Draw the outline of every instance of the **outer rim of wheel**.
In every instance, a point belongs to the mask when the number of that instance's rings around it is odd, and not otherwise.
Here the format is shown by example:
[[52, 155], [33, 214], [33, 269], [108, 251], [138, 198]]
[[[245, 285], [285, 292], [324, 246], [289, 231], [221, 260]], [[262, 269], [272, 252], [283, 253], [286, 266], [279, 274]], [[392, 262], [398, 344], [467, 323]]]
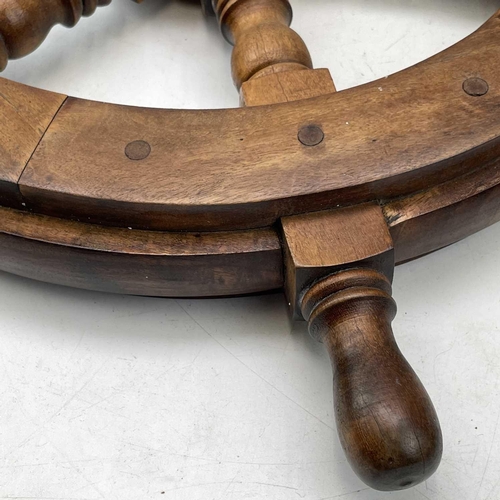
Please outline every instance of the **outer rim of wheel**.
[[[278, 233], [273, 227], [282, 216], [377, 200], [382, 204], [395, 243], [396, 259], [401, 263], [452, 243], [500, 219], [499, 173], [500, 125], [496, 110], [500, 103], [500, 69], [485, 62], [500, 58], [500, 21], [496, 14], [482, 28], [460, 43], [431, 59], [382, 81], [385, 86], [405, 80], [413, 82], [410, 91], [424, 90], [413, 105], [420, 106], [434, 84], [427, 76], [447, 70], [450, 86], [441, 91], [453, 97], [444, 103], [435, 95], [429, 98], [435, 107], [429, 116], [439, 118], [451, 106], [451, 117], [468, 116], [460, 136], [450, 138], [444, 151], [441, 144], [421, 142], [421, 151], [434, 156], [436, 147], [441, 156], [407, 168], [402, 160], [380, 178], [331, 190], [327, 178], [320, 178], [319, 189], [288, 196], [270, 197], [249, 187], [239, 201], [231, 191], [228, 200], [214, 198], [209, 191], [193, 197], [191, 192], [186, 193], [186, 203], [150, 199], [138, 189], [125, 200], [107, 193], [100, 177], [91, 181], [103, 189], [104, 197], [92, 196], [92, 189], [82, 194], [77, 184], [65, 185], [51, 159], [69, 154], [54, 147], [65, 142], [67, 120], [85, 117], [84, 109], [117, 110], [136, 118], [145, 112], [156, 127], [164, 123], [165, 116], [204, 120], [216, 120], [230, 128], [252, 128], [259, 117], [271, 113], [292, 117], [294, 148], [312, 164], [328, 163], [328, 139], [316, 150], [304, 146], [296, 139], [301, 123], [318, 123], [313, 113], [327, 105], [323, 123], [327, 138], [334, 130], [328, 110], [341, 122], [336, 104], [368, 95], [381, 96], [379, 81], [340, 93], [284, 105], [240, 110], [190, 111], [151, 110], [96, 103], [51, 94], [53, 115], [41, 132], [25, 165], [18, 167], [21, 173], [4, 178], [1, 184], [4, 220], [0, 225], [0, 252], [3, 270], [46, 281], [108, 291], [168, 296], [223, 295], [249, 293], [277, 288], [283, 285], [283, 265]], [[132, 267], [146, 257], [151, 266], [163, 265], [170, 273], [180, 260], [207, 268], [207, 282], [212, 281], [210, 289], [200, 289], [200, 283], [181, 274], [171, 283], [153, 285], [149, 276], [132, 276], [132, 270], [126, 270], [116, 279], [124, 282], [103, 284], [86, 276], [75, 278], [76, 268], [54, 271], [54, 261], [39, 259], [33, 268], [33, 256], [39, 246], [53, 249], [58, 260], [79, 252], [89, 261], [96, 259], [101, 265], [110, 267], [120, 260], [117, 254], [128, 255]], [[469, 96], [464, 90], [464, 81], [481, 77], [490, 87], [486, 96]], [[128, 167], [141, 163], [126, 157], [124, 150], [135, 136], [126, 141], [118, 130], [119, 139], [114, 152]], [[247, 286], [242, 286], [236, 275], [243, 266], [252, 266], [256, 276]], [[32, 103], [47, 93], [2, 80], [2, 85], [11, 85], [29, 94]], [[475, 214], [466, 224], [451, 220], [450, 209], [457, 207], [459, 215]], [[117, 252], [111, 243], [114, 237], [135, 244]], [[425, 234], [430, 226], [443, 232], [443, 238], [431, 240]], [[81, 165], [93, 167], [96, 157], [92, 149]], [[159, 239], [156, 251], [149, 243], [156, 233]], [[186, 287], [178, 293], [176, 286], [185, 277]], [[427, 125], [436, 130], [438, 124], [428, 120]], [[359, 144], [345, 143], [354, 150]], [[78, 160], [78, 152], [67, 150]], [[457, 153], [450, 156], [443, 153], [453, 150]], [[243, 154], [248, 154], [237, 139]], [[229, 233], [231, 244], [224, 243]], [[359, 172], [367, 168], [361, 162]], [[130, 237], [118, 235], [130, 231]]]

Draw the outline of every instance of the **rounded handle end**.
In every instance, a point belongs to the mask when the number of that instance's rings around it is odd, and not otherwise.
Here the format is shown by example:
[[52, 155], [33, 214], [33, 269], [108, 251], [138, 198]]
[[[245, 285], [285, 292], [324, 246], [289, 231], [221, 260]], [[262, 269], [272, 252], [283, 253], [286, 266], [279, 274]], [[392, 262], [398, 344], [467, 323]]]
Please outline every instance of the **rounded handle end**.
[[333, 275], [312, 287], [304, 296], [302, 308], [312, 334], [325, 343], [331, 357], [334, 376], [335, 413], [340, 440], [353, 469], [363, 481], [374, 489], [386, 491], [409, 488], [425, 480], [435, 472], [440, 462], [442, 453], [442, 436], [436, 412], [423, 385], [397, 346], [390, 324], [396, 313], [396, 306], [391, 296], [390, 282], [379, 272], [366, 269], [355, 269]]

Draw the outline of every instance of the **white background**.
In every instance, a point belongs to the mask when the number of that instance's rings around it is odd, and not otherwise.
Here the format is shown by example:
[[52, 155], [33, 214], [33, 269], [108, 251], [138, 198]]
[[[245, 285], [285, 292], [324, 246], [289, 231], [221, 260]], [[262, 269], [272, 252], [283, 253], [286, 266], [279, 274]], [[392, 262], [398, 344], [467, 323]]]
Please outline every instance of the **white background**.
[[[350, 472], [339, 444], [332, 415], [331, 367], [323, 348], [310, 339], [303, 324], [290, 325], [282, 294], [221, 300], [167, 300], [107, 295], [43, 284], [1, 273], [0, 282], [0, 498], [37, 499], [170, 499], [179, 500], [278, 499], [407, 500], [427, 499], [498, 500], [500, 496], [500, 228], [495, 226], [454, 246], [397, 269], [394, 293], [400, 308], [394, 325], [399, 344], [431, 394], [441, 419], [445, 448], [442, 465], [434, 477], [413, 490], [391, 494], [370, 491]], [[155, 0], [146, 0], [142, 5], [118, 0], [72, 30], [55, 28], [42, 48], [27, 59], [11, 63], [4, 76], [25, 83], [86, 98], [147, 106], [195, 108], [237, 106], [238, 99], [229, 76], [230, 49], [219, 35], [214, 22], [204, 19], [198, 5]], [[307, 42], [317, 67], [330, 67], [339, 89], [359, 84], [403, 68], [437, 52], [472, 32], [500, 7], [499, 0], [295, 0], [295, 28]]]

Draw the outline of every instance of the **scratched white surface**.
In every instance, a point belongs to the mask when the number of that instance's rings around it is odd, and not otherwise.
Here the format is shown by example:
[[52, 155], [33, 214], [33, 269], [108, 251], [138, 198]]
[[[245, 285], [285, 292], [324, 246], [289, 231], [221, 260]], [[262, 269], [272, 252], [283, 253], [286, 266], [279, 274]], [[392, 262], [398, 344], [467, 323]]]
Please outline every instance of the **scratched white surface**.
[[[0, 273], [0, 457], [0, 498], [39, 499], [108, 499], [237, 500], [242, 499], [371, 500], [496, 500], [500, 497], [500, 226], [493, 227], [456, 245], [396, 270], [394, 293], [400, 308], [394, 327], [401, 347], [425, 384], [440, 414], [446, 448], [440, 471], [425, 484], [408, 491], [390, 494], [369, 491], [351, 472], [340, 448], [333, 423], [330, 366], [322, 346], [310, 340], [303, 325], [290, 326], [282, 295], [218, 300], [166, 300], [108, 295], [56, 287]], [[151, 0], [141, 5], [115, 0], [114, 5], [85, 20], [75, 30], [55, 29], [37, 54], [11, 64], [4, 76], [30, 84], [83, 97], [140, 105], [199, 108], [238, 105], [228, 72], [229, 49], [195, 6]], [[500, 7], [500, 0], [363, 0], [295, 0], [295, 27], [308, 43], [317, 66], [330, 66], [339, 88], [352, 86], [406, 67], [463, 38]]]

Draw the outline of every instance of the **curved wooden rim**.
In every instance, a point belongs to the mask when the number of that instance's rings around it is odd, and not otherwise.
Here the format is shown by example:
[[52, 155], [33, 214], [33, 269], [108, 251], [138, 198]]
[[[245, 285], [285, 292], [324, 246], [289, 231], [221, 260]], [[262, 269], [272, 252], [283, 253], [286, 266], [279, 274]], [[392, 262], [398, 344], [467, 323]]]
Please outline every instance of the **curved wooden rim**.
[[[383, 204], [400, 263], [454, 242], [500, 219], [498, 152], [500, 145], [500, 66], [500, 26], [498, 13], [475, 33], [457, 45], [416, 66], [388, 78], [336, 94], [269, 107], [208, 111], [177, 111], [134, 108], [74, 99], [0, 79], [0, 109], [4, 119], [0, 123], [0, 203], [7, 208], [0, 208], [0, 269], [56, 283], [108, 291], [164, 296], [195, 296], [241, 294], [279, 288], [283, 283], [283, 264], [278, 233], [272, 228], [282, 216], [328, 209], [375, 199]], [[322, 127], [326, 139], [317, 147], [304, 147], [297, 139], [298, 130], [309, 123]], [[152, 153], [143, 160], [130, 160], [125, 154], [126, 145], [137, 140], [148, 141]], [[479, 98], [465, 93], [462, 84], [469, 78], [481, 78], [489, 84], [489, 92]]]
[[[465, 173], [481, 159], [482, 164], [497, 156], [500, 139], [500, 118], [497, 109], [500, 99], [500, 67], [492, 62], [500, 60], [500, 29], [498, 16], [494, 16], [480, 30], [450, 49], [412, 68], [379, 81], [331, 95], [269, 107], [200, 111], [157, 110], [114, 105], [50, 95], [50, 99], [61, 106], [47, 111], [49, 125], [39, 144], [35, 145], [16, 181], [19, 197], [36, 212], [120, 226], [160, 230], [230, 230], [269, 226], [282, 216], [324, 209], [376, 199], [392, 198], [421, 190]], [[317, 147], [305, 147], [296, 139], [299, 128], [312, 123], [322, 126], [326, 139]], [[462, 90], [463, 81], [470, 77], [480, 77], [490, 83], [489, 93], [482, 97], [472, 97]], [[137, 140], [148, 141], [152, 153], [142, 161], [132, 161], [124, 153], [127, 144]]]
[[[235, 295], [260, 292], [281, 288], [284, 283], [284, 260], [278, 232], [272, 229], [201, 233], [181, 233], [135, 230], [108, 227], [50, 217], [6, 208], [0, 208], [0, 269], [15, 274], [57, 284], [109, 292], [170, 297]], [[402, 263], [451, 244], [500, 220], [500, 162], [496, 161], [484, 168], [406, 198], [396, 200], [383, 206], [395, 247], [397, 263]]]

